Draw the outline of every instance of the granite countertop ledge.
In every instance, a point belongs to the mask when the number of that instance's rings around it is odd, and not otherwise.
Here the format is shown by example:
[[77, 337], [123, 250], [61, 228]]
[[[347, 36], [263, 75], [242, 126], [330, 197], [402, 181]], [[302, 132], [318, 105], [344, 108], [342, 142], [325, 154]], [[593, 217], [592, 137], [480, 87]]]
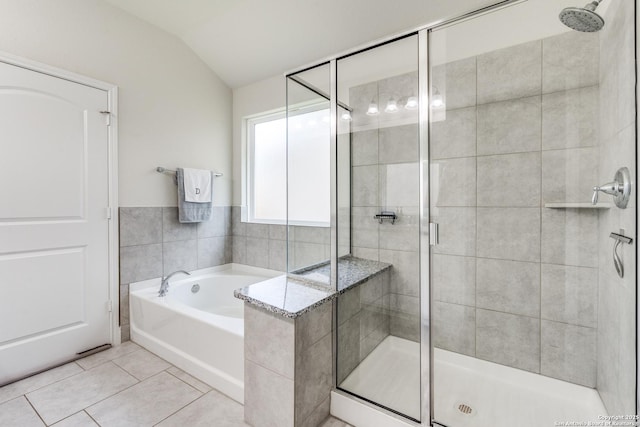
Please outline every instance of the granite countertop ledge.
[[[391, 264], [365, 259], [355, 257], [349, 255], [338, 258], [338, 293], [341, 293], [383, 272], [392, 266]], [[294, 277], [315, 282], [328, 288], [330, 281], [330, 274], [331, 266], [328, 262], [317, 265], [296, 271], [291, 274]]]
[[299, 271], [294, 275], [283, 275], [254, 284], [234, 291], [235, 297], [284, 317], [294, 319], [311, 310], [337, 297], [341, 294], [390, 268], [390, 264], [347, 256], [338, 260], [339, 281], [337, 291], [328, 287], [330, 275], [330, 263], [325, 263], [306, 270]]
[[279, 315], [289, 318], [294, 319], [333, 298], [335, 293], [330, 290], [322, 290], [294, 278], [283, 275], [254, 284], [248, 286], [234, 291], [235, 297]]

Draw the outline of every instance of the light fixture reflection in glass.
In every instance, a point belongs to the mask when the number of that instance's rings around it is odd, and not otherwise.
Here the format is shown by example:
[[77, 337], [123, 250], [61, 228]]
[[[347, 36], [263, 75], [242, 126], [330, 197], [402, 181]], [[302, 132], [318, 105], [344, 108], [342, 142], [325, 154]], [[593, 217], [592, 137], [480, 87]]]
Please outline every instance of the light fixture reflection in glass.
[[344, 111], [346, 112], [342, 113], [341, 118], [343, 121], [351, 121], [352, 119], [351, 115], [349, 111]]
[[379, 111], [377, 103], [372, 99], [371, 103], [370, 103], [367, 111], [366, 114], [370, 116], [378, 115], [379, 113]]
[[437, 87], [434, 86], [434, 90], [432, 98], [431, 105], [434, 108], [440, 108], [444, 107], [444, 100]]
[[396, 100], [393, 97], [389, 99], [385, 108], [385, 112], [388, 113], [394, 113], [398, 111], [398, 108]]
[[418, 101], [417, 97], [413, 96], [410, 96], [407, 100], [406, 104], [405, 105], [405, 109], [410, 110], [414, 110], [418, 108]]

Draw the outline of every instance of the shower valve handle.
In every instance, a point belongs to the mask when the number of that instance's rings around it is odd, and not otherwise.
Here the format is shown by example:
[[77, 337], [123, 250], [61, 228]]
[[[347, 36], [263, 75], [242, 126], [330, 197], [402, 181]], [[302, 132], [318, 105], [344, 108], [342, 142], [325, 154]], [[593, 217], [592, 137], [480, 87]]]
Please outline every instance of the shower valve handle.
[[625, 167], [622, 167], [617, 170], [613, 180], [612, 181], [601, 186], [597, 186], [593, 187], [592, 205], [596, 205], [598, 201], [599, 192], [611, 195], [615, 203], [618, 208], [625, 209], [630, 198], [631, 194], [631, 177], [629, 169]]
[[598, 201], [598, 193], [601, 192], [615, 196], [620, 192], [620, 186], [618, 182], [612, 182], [599, 186], [594, 186], [593, 188], [592, 205], [596, 205]]

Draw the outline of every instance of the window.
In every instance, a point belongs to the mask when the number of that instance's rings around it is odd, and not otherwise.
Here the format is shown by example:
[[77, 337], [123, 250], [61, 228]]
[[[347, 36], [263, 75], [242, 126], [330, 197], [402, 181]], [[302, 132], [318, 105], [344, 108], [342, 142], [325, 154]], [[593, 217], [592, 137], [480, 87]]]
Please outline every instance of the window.
[[287, 189], [287, 132], [285, 112], [273, 113], [247, 119], [247, 145], [248, 149], [247, 188], [248, 222], [284, 224], [287, 218], [287, 190], [289, 194], [289, 223], [297, 225], [320, 226], [328, 226], [330, 210], [330, 157], [329, 146], [330, 140], [329, 109], [325, 103], [301, 108], [289, 116], [289, 185]]

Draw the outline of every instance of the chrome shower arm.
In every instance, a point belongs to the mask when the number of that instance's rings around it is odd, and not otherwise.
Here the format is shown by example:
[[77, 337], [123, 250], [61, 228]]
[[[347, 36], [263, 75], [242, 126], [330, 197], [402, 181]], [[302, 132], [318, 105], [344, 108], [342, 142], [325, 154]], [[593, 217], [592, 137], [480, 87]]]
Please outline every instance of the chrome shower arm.
[[603, 0], [593, 0], [593, 1], [587, 4], [584, 8], [591, 11], [595, 11], [596, 9], [602, 1]]

